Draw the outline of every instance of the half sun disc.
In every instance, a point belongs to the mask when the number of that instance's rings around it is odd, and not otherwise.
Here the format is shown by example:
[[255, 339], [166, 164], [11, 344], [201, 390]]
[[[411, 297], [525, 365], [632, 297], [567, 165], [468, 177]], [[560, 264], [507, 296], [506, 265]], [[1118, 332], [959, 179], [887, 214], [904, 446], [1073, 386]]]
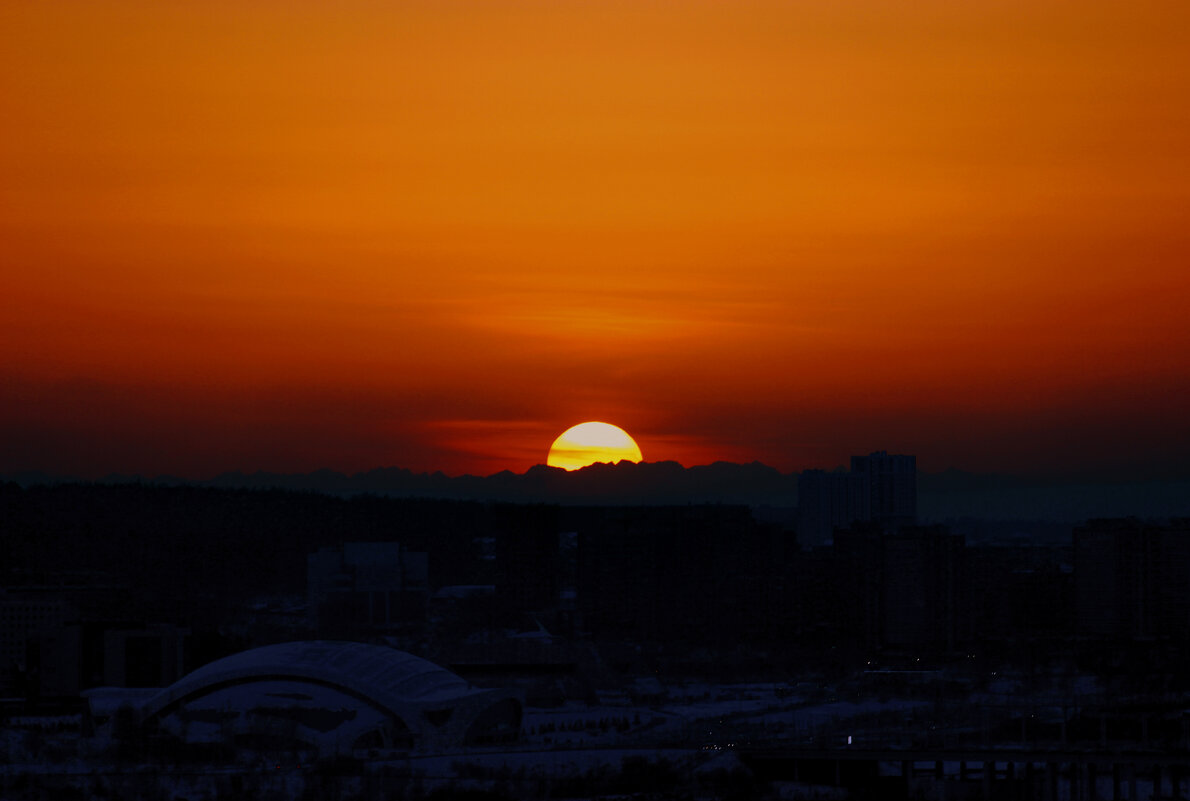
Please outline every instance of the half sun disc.
[[598, 462], [616, 463], [622, 460], [637, 462], [642, 461], [642, 454], [635, 441], [623, 429], [607, 423], [597, 422], [586, 422], [567, 429], [552, 443], [547, 460], [548, 466], [561, 468], [571, 471]]

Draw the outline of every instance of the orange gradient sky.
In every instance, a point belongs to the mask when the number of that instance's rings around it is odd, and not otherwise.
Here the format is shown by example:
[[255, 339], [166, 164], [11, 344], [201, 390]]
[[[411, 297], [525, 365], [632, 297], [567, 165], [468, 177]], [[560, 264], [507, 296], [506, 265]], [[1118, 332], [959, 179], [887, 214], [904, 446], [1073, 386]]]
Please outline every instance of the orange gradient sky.
[[115, 2], [5, 3], [0, 22], [0, 472], [33, 469], [97, 476], [113, 471], [207, 477], [223, 470], [363, 470], [382, 465], [480, 474], [541, 464], [555, 436], [581, 420], [608, 420], [630, 432], [650, 461], [762, 460], [783, 470], [832, 466], [872, 448], [918, 453], [921, 468], [1128, 475], [1190, 473], [1190, 66], [1190, 2], [1161, 2], [593, 2]]

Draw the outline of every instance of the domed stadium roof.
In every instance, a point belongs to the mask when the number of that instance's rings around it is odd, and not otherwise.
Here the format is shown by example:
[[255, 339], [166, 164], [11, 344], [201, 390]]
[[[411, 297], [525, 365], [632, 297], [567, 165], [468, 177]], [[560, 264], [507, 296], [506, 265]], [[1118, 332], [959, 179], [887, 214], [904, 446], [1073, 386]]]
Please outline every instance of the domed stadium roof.
[[184, 694], [191, 688], [228, 680], [238, 676], [289, 675], [318, 679], [350, 689], [358, 689], [371, 696], [380, 693], [403, 702], [429, 702], [454, 698], [476, 691], [462, 678], [428, 661], [396, 649], [352, 642], [306, 641], [265, 646], [238, 653], [208, 664], [194, 671], [166, 690], [162, 694]]
[[[214, 703], [239, 706], [244, 716], [295, 715], [294, 709], [280, 710], [278, 698], [304, 708], [351, 705], [359, 707], [358, 723], [377, 714], [390, 721], [389, 730], [405, 731], [419, 748], [479, 741], [492, 734], [495, 726], [513, 737], [519, 728], [520, 703], [513, 693], [475, 688], [458, 676], [426, 660], [392, 648], [349, 642], [312, 641], [271, 645], [245, 651], [205, 665], [149, 698], [140, 708], [141, 720], [164, 719], [176, 714], [189, 715]], [[294, 692], [302, 686], [324, 688], [313, 694]], [[318, 747], [325, 748], [325, 735]]]

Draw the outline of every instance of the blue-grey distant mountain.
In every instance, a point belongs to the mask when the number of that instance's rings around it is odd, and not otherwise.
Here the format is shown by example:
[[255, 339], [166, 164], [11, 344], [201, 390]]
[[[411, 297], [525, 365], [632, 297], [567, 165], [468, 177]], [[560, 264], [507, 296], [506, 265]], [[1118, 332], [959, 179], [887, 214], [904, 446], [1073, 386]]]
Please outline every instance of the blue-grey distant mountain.
[[[522, 474], [504, 471], [487, 476], [448, 476], [442, 472], [420, 473], [392, 466], [349, 475], [324, 468], [310, 473], [228, 472], [206, 481], [188, 481], [170, 476], [153, 477], [111, 475], [98, 482], [108, 484], [143, 483], [231, 488], [281, 489], [347, 496], [366, 494], [394, 497], [578, 505], [657, 505], [716, 503], [788, 508], [797, 506], [797, 473], [784, 473], [758, 462], [743, 464], [721, 462], [688, 468], [672, 461], [649, 463], [597, 464], [572, 472], [537, 464]], [[1190, 479], [1115, 483], [1032, 478], [949, 470], [939, 473], [918, 473], [919, 517], [923, 522], [942, 522], [963, 518], [1076, 522], [1096, 517], [1165, 517], [1190, 516]], [[29, 471], [0, 477], [26, 486], [78, 480]]]
[[686, 468], [674, 461], [650, 463], [597, 464], [572, 472], [543, 465], [534, 466], [521, 475], [506, 470], [486, 477], [467, 475], [451, 477], [439, 472], [418, 474], [403, 468], [381, 468], [349, 475], [323, 469], [310, 474], [225, 473], [203, 484], [210, 486], [227, 487], [282, 488], [344, 495], [366, 493], [390, 496], [513, 502], [616, 505], [710, 503], [793, 506], [796, 502], [797, 473], [785, 474], [758, 462], [739, 464], [724, 462]]

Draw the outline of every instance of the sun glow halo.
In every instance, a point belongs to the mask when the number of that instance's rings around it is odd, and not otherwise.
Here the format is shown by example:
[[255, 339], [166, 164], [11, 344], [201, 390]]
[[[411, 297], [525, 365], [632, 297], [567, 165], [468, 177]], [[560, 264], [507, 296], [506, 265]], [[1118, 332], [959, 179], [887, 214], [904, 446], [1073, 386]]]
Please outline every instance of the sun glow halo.
[[633, 438], [618, 426], [600, 422], [586, 422], [567, 429], [552, 443], [547, 460], [547, 465], [572, 471], [597, 462], [615, 463], [624, 460], [639, 463], [642, 459], [642, 453]]

